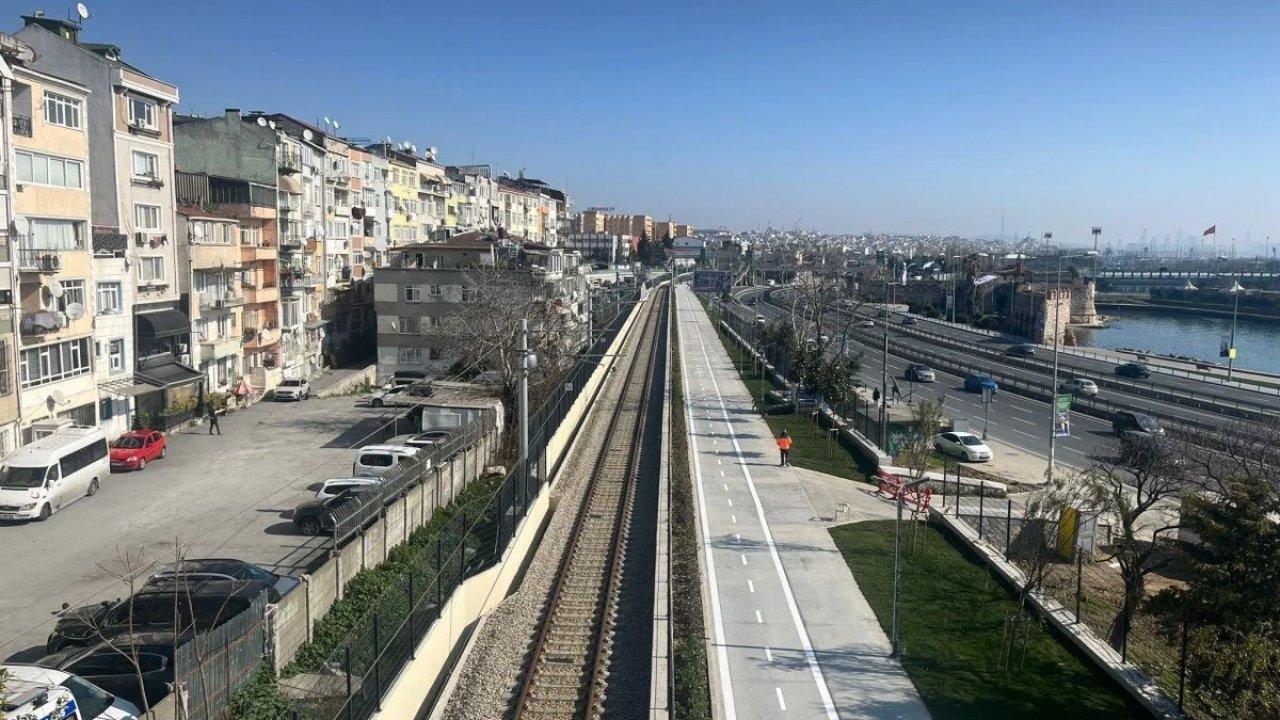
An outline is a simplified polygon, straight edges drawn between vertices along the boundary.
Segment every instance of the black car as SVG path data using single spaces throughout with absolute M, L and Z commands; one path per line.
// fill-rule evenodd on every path
M 1155 418 L 1149 415 L 1127 411 L 1116 412 L 1112 417 L 1112 427 L 1117 436 L 1126 437 L 1138 435 L 1145 436 L 1154 436 L 1163 434 L 1164 430 Z
M 46 644 L 46 652 L 53 653 L 67 648 L 96 644 L 130 632 L 207 630 L 219 626 L 250 607 L 252 603 L 268 586 L 266 582 L 177 576 L 155 580 L 129 598 L 71 609 L 64 607 Z
M 265 584 L 269 594 L 269 601 L 273 603 L 278 602 L 282 596 L 301 583 L 297 578 L 273 573 L 257 565 L 236 559 L 215 559 L 185 559 L 179 563 L 166 564 L 160 567 L 144 585 L 144 589 L 164 586 L 177 577 L 188 579 L 213 579 L 251 581 L 257 581 Z
M 113 695 L 128 701 L 140 708 L 154 705 L 168 695 L 175 676 L 174 667 L 175 648 L 187 638 L 176 638 L 171 632 L 145 632 L 122 635 L 87 647 L 74 647 L 51 654 L 37 661 L 39 666 L 69 673 L 85 680 Z
M 332 533 L 336 524 L 335 515 L 342 515 L 344 510 L 351 510 L 365 503 L 368 496 L 377 492 L 375 488 L 351 488 L 331 497 L 305 501 L 296 507 L 292 515 L 292 523 L 307 535 L 318 535 L 323 532 Z
M 1005 352 L 1006 356 L 1021 357 L 1025 358 L 1034 357 L 1036 353 L 1036 346 L 1029 344 L 1020 344 L 1009 347 Z
M 1145 379 L 1150 377 L 1150 372 L 1149 367 L 1141 363 L 1133 362 L 1120 365 L 1116 367 L 1115 372 L 1116 376 L 1140 379 Z

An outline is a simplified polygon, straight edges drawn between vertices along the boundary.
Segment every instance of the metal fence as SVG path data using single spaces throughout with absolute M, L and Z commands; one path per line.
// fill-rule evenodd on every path
M 243 683 L 249 679 L 264 661 L 267 642 L 265 618 L 269 593 L 264 589 L 246 609 L 217 628 L 196 635 L 174 651 L 174 677 L 184 720 L 214 720 L 221 718 L 231 694 Z
M 611 309 L 612 314 L 597 317 L 598 336 L 570 369 L 551 396 L 530 415 L 528 473 L 517 466 L 498 483 L 476 482 L 452 504 L 439 510 L 427 526 L 430 539 L 413 543 L 405 554 L 395 559 L 399 572 L 340 642 L 323 657 L 299 657 L 286 682 L 302 697 L 295 704 L 296 716 L 321 720 L 365 720 L 379 710 L 381 701 L 394 677 L 414 655 L 416 647 L 431 628 L 454 590 L 466 579 L 496 564 L 542 485 L 557 468 L 547 467 L 546 446 L 585 386 L 596 365 L 619 332 L 639 295 L 634 291 Z M 430 689 L 426 702 L 434 703 L 439 687 Z

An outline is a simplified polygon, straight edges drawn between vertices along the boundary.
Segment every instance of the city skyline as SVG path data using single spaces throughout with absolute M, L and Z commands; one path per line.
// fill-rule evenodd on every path
M 184 90 L 179 112 L 217 115 L 226 107 L 294 110 L 304 118 L 334 117 L 353 137 L 392 135 L 441 150 L 444 163 L 492 162 L 514 173 L 525 166 L 554 184 L 574 188 L 576 204 L 683 218 L 700 227 L 795 226 L 825 231 L 995 235 L 1001 226 L 1034 236 L 1049 228 L 1064 242 L 1090 242 L 1089 226 L 1102 224 L 1108 237 L 1135 240 L 1144 227 L 1201 229 L 1217 223 L 1220 241 L 1277 235 L 1277 215 L 1266 199 L 1280 184 L 1280 172 L 1256 159 L 1280 155 L 1280 143 L 1265 125 L 1280 109 L 1274 77 L 1277 52 L 1266 37 L 1280 10 L 1252 4 L 1131 6 L 1084 3 L 1047 8 L 981 2 L 961 9 L 938 3 L 818 5 L 778 10 L 759 5 L 728 17 L 709 4 L 655 6 L 642 11 L 569 3 L 550 8 L 497 3 L 494 12 L 510 21 L 480 28 L 463 8 L 438 7 L 425 28 L 410 21 L 418 11 L 410 3 L 380 2 L 361 13 L 379 33 L 352 33 L 349 17 L 324 0 L 308 5 L 305 21 L 313 43 L 290 42 L 279 30 L 299 22 L 299 8 L 259 5 L 251 18 L 225 8 L 187 7 L 179 18 L 162 2 L 94 2 L 84 36 L 125 47 L 125 60 L 161 72 Z M 154 32 L 157 22 L 202 28 L 201 34 Z M 68 8 L 44 4 L 46 14 L 60 17 Z

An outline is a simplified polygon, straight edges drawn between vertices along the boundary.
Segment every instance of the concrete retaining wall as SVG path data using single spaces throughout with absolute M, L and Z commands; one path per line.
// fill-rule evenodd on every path
M 430 693 L 445 680 L 454 652 L 473 626 L 511 593 L 536 545 L 550 509 L 550 493 L 563 462 L 577 437 L 579 429 L 593 408 L 601 386 L 618 359 L 616 355 L 639 316 L 637 304 L 591 376 L 548 443 L 546 459 L 551 481 L 543 485 L 517 529 L 501 560 L 492 568 L 467 580 L 455 590 L 443 607 L 441 619 L 432 626 L 415 651 L 415 658 L 403 668 L 390 686 L 373 720 L 398 720 L 417 717 Z M 446 703 L 438 702 L 431 717 L 438 717 Z
M 364 385 L 376 386 L 376 365 L 370 365 L 332 384 L 316 390 L 314 396 L 320 398 L 333 397 L 347 394 Z

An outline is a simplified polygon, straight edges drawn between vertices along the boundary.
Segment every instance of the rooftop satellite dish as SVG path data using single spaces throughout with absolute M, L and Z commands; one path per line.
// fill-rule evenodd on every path
M 27 218 L 23 216 L 16 216 L 13 221 L 14 227 L 18 234 L 24 236 L 28 235 L 30 228 L 30 224 Z
M 270 128 L 274 130 L 277 127 L 275 121 L 269 121 L 268 124 Z
M 341 127 L 340 121 L 334 120 L 333 123 L 335 130 Z
M 48 287 L 50 294 L 53 298 L 61 298 L 65 293 L 65 289 L 61 282 L 54 280 L 46 287 Z
M 387 135 L 384 139 L 384 142 L 388 147 L 391 146 L 392 142 L 391 138 Z
M 206 230 L 204 224 L 196 224 L 192 226 L 192 234 L 197 240 L 205 238 Z
M 91 15 L 86 5 L 82 2 L 76 4 L 76 10 L 81 20 L 85 20 L 90 19 Z
M 262 126 L 267 126 L 267 121 L 265 117 L 258 117 L 256 121 L 257 125 Z
M 83 304 L 77 302 L 73 302 L 68 304 L 65 312 L 68 318 L 73 321 L 84 317 L 85 313 L 85 308 Z
M 309 129 L 303 129 L 303 136 L 304 140 L 309 141 L 313 140 L 313 132 Z
M 333 124 L 331 120 L 328 116 L 323 116 L 323 120 L 326 126 Z

